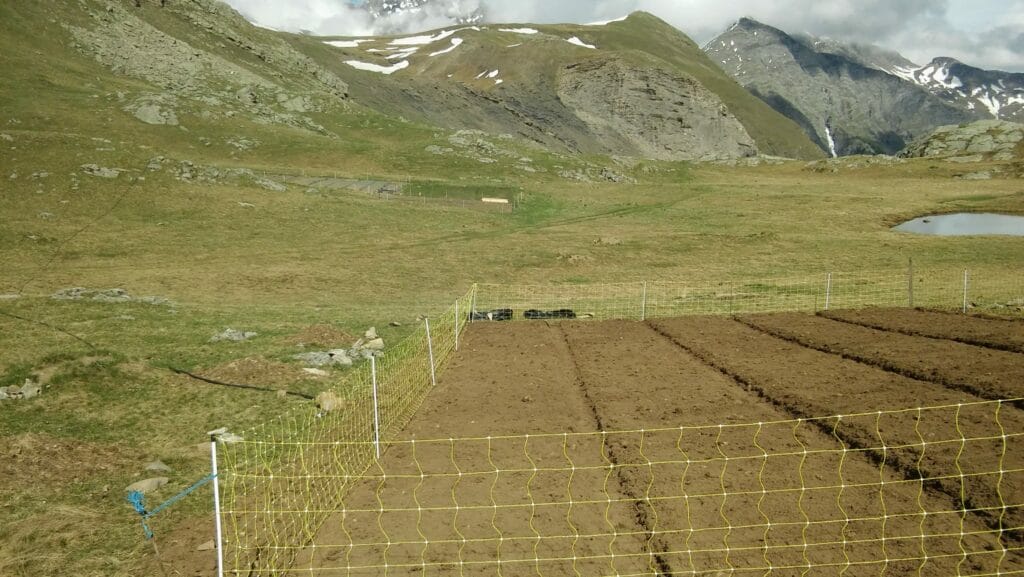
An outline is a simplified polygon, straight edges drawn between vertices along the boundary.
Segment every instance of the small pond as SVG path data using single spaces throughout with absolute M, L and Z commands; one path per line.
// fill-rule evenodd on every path
M 1024 236 L 1024 217 L 986 213 L 958 213 L 952 214 L 920 217 L 893 227 L 894 231 L 943 236 L 996 235 Z

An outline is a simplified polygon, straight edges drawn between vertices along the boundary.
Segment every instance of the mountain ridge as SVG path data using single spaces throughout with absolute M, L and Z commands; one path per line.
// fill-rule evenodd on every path
M 864 51 L 845 46 L 836 51 L 836 43 L 817 41 L 812 37 L 791 35 L 782 30 L 745 17 L 705 46 L 705 50 L 713 60 L 738 82 L 778 111 L 797 122 L 820 148 L 832 155 L 871 154 L 895 154 L 915 139 L 942 125 L 957 124 L 983 118 L 982 114 L 964 109 L 931 93 L 923 87 L 865 63 Z M 885 52 L 873 51 L 873 58 Z

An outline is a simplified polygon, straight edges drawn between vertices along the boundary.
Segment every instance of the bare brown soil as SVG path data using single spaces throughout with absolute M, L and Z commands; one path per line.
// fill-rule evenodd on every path
M 946 312 L 908 309 L 866 309 L 860 310 L 832 311 L 820 314 L 826 317 L 850 323 L 888 331 L 892 331 L 914 336 L 921 336 L 949 340 L 996 349 L 1024 353 L 1024 323 L 1020 320 L 1010 320 L 950 313 Z
M 922 338 L 845 323 L 807 314 L 792 313 L 788 314 L 747 316 L 740 319 L 744 323 L 778 337 L 822 351 L 846 357 L 917 379 L 936 382 L 950 387 L 967 391 L 979 397 L 995 400 L 1024 397 L 1024 355 L 946 340 Z
M 462 348 L 413 421 L 376 466 L 357 479 L 342 508 L 317 535 L 315 547 L 299 553 L 294 575 L 502 575 L 840 575 L 984 574 L 1022 570 L 1024 562 L 1012 548 L 1020 547 L 1019 532 L 1004 530 L 1021 525 L 1024 450 L 1014 436 L 1003 440 L 999 430 L 1024 432 L 1024 416 L 1013 406 L 954 406 L 981 399 L 933 382 L 916 380 L 781 340 L 727 318 L 695 318 L 653 322 L 475 324 L 466 332 Z M 952 404 L 944 411 L 877 415 L 879 409 Z M 813 421 L 797 419 L 837 414 L 864 415 Z

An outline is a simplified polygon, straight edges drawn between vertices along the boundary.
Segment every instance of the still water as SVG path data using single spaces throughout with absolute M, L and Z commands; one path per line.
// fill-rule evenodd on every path
M 986 213 L 960 213 L 954 214 L 921 217 L 901 224 L 891 230 L 920 234 L 946 236 L 997 235 L 1024 236 L 1024 217 Z

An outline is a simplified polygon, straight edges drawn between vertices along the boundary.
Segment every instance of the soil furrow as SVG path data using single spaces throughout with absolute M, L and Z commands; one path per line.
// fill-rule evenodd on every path
M 776 315 L 746 315 L 736 320 L 754 329 L 796 344 L 865 364 L 909 378 L 932 382 L 989 400 L 1016 399 L 1024 396 L 1024 356 L 1014 353 L 993 350 L 960 343 L 911 336 L 849 324 L 821 317 L 798 313 Z M 1024 407 L 1024 403 L 1017 403 L 1017 407 Z
M 1002 320 L 942 312 L 916 309 L 865 309 L 822 312 L 817 314 L 826 318 L 859 326 L 914 336 L 948 340 L 971 345 L 1009 352 L 1024 353 L 1024 324 L 1018 321 Z
M 952 499 L 960 500 L 962 480 L 966 485 L 966 503 L 972 508 L 998 507 L 1004 503 L 1004 494 L 1013 504 L 1024 502 L 1024 474 L 1011 474 L 1009 483 L 984 473 L 1001 469 L 998 458 L 1002 448 L 1001 429 L 987 404 L 955 413 L 956 404 L 982 401 L 978 397 L 957 393 L 933 383 L 909 379 L 772 337 L 734 320 L 705 318 L 656 321 L 650 324 L 688 350 L 797 415 L 863 414 L 855 418 L 846 417 L 837 433 L 855 448 L 873 448 L 874 458 L 883 459 L 908 479 L 923 474 Z M 874 416 L 878 409 L 941 406 L 955 407 L 934 414 L 899 413 Z M 1024 426 L 1024 416 L 1008 407 L 1000 413 L 1002 425 L 1015 431 Z M 1010 439 L 1013 469 L 1024 467 L 1024 456 Z M 1016 523 L 1024 521 L 1024 511 L 1015 508 L 1010 514 Z M 987 513 L 988 526 L 998 526 L 998 513 Z M 951 472 L 970 471 L 977 475 L 950 479 Z M 921 418 L 929 424 L 922 451 Z M 899 446 L 900 450 L 883 450 L 887 446 Z M 901 394 L 908 396 L 903 400 L 893 400 Z

